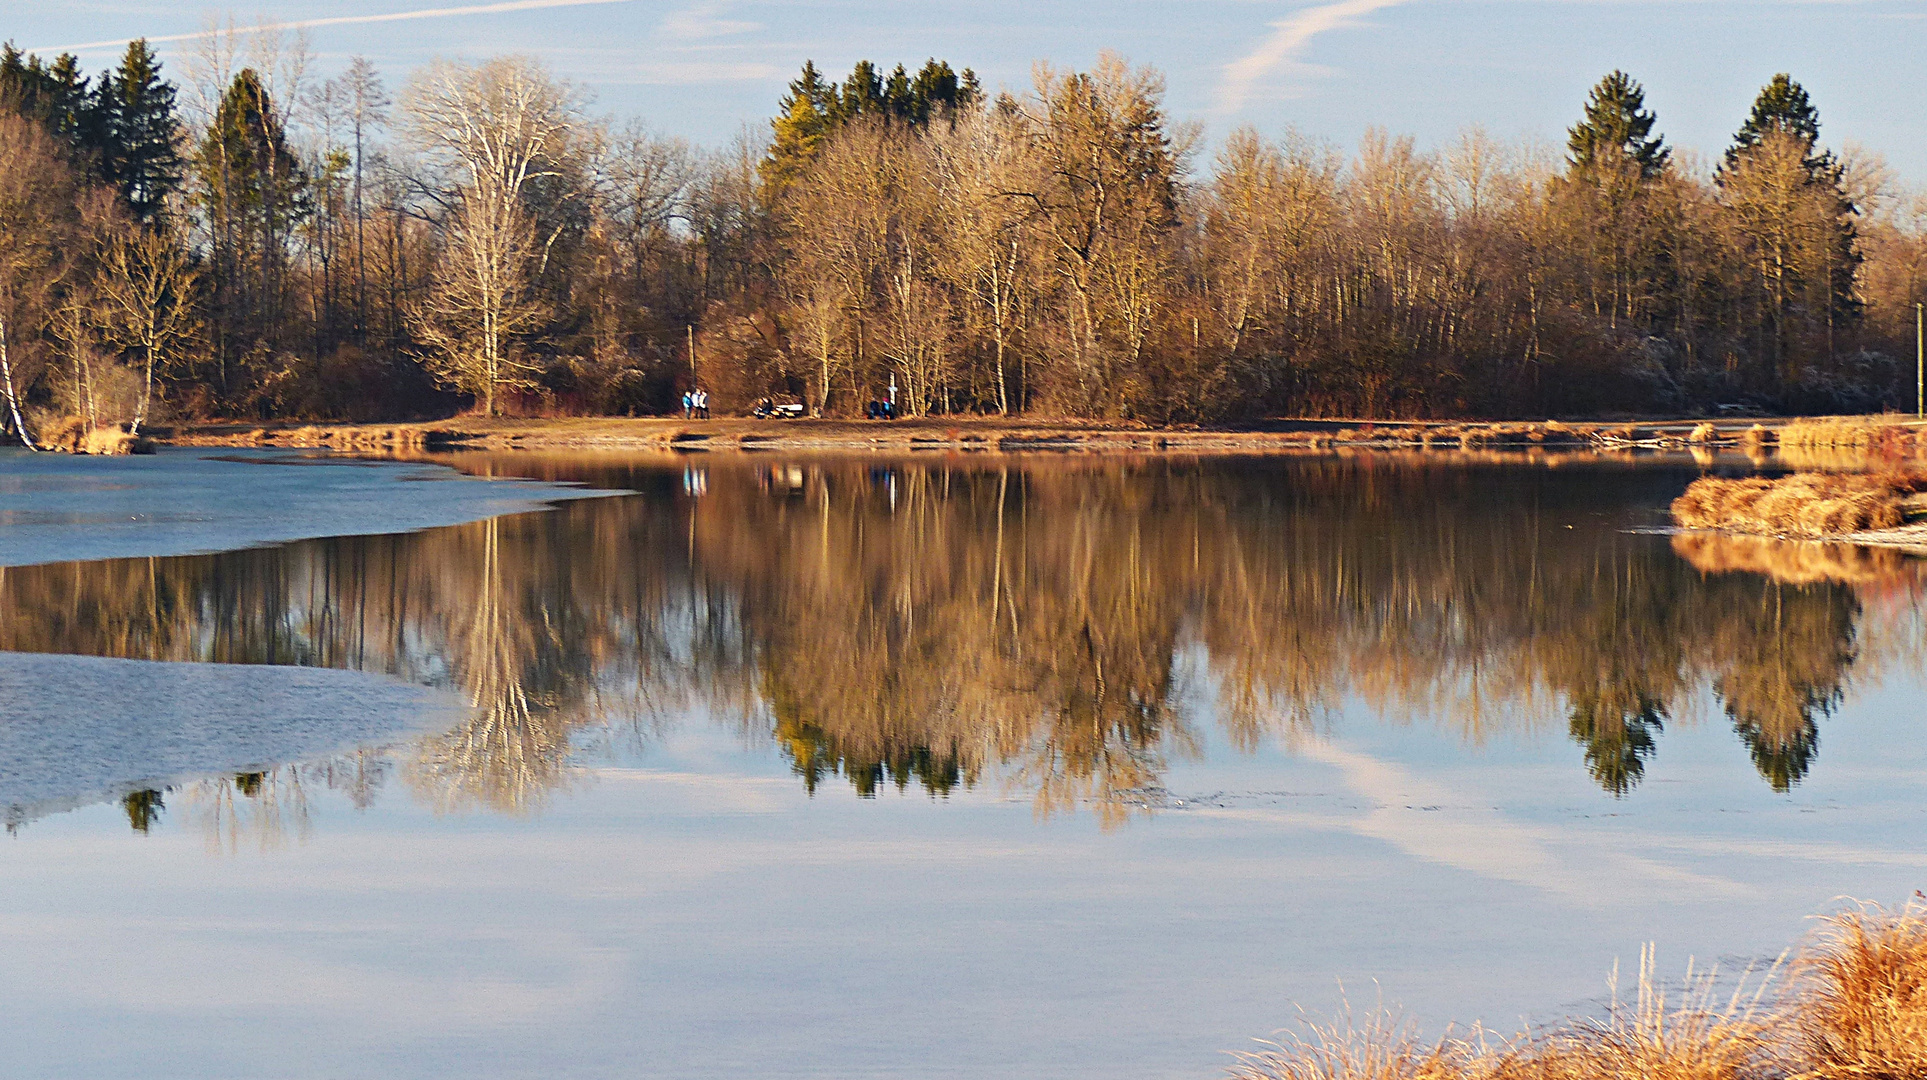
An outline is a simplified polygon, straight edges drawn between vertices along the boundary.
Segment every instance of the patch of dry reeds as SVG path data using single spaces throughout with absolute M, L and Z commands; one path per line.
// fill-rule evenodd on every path
M 1917 579 L 1927 565 L 1898 550 L 1848 544 L 1702 532 L 1676 534 L 1672 539 L 1673 550 L 1702 574 L 1741 572 L 1758 574 L 1778 583 L 1799 586 L 1828 582 L 1856 585 L 1867 585 Z
M 1781 428 L 1778 441 L 1782 447 L 1809 450 L 1850 450 L 1863 454 L 1901 454 L 1915 448 L 1919 441 L 1919 429 L 1904 418 L 1896 414 L 1873 416 L 1826 417 L 1794 420 Z
M 1927 488 L 1927 478 L 1890 474 L 1875 475 L 1820 473 L 1797 473 L 1776 479 L 1704 477 L 1694 482 L 1670 507 L 1675 522 L 1685 528 L 1718 529 L 1772 536 L 1835 536 L 1893 528 L 1904 523 L 1913 507 L 1908 498 Z
M 81 417 L 65 416 L 44 425 L 37 441 L 45 449 L 82 455 L 112 456 L 153 453 L 153 445 L 150 440 L 130 434 L 115 426 L 92 427 Z
M 1795 965 L 1790 1010 L 1800 1077 L 1815 1080 L 1917 1080 L 1927 1076 L 1927 906 L 1915 901 L 1894 911 L 1863 903 L 1824 921 Z
M 1757 980 L 1743 975 L 1722 998 L 1716 974 L 1691 969 L 1676 996 L 1656 978 L 1653 947 L 1642 949 L 1637 998 L 1624 1006 L 1616 995 L 1605 1019 L 1578 1019 L 1506 1040 L 1448 1038 L 1431 1043 L 1382 1012 L 1361 1027 L 1344 1018 L 1330 1026 L 1308 1025 L 1257 1052 L 1240 1054 L 1231 1074 L 1236 1080 L 1920 1080 L 1927 1077 L 1927 903 L 1916 901 L 1896 910 L 1861 903 L 1824 920 L 1795 957 L 1790 980 L 1777 981 L 1778 961 Z
M 1687 436 L 1687 442 L 1697 444 L 1704 444 L 1719 441 L 1719 432 L 1716 426 L 1710 422 L 1701 422 L 1694 427 Z
M 80 452 L 84 454 L 113 456 L 135 454 L 150 454 L 155 451 L 151 440 L 111 427 L 104 427 L 89 430 L 82 440 Z
M 1472 1080 L 1489 1076 L 1495 1063 L 1478 1043 L 1449 1038 L 1433 1043 L 1422 1040 L 1414 1029 L 1381 1010 L 1360 1026 L 1348 1016 L 1331 1025 L 1305 1024 L 1300 1031 L 1284 1033 L 1277 1042 L 1264 1043 L 1267 1049 L 1238 1055 L 1238 1064 L 1230 1071 L 1234 1080 Z

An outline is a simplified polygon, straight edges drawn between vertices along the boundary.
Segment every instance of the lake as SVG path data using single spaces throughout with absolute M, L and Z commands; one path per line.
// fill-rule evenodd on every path
M 1896 902 L 1927 881 L 1922 565 L 1893 552 L 1664 534 L 1666 504 L 1707 467 L 1744 471 L 1746 460 L 1376 454 L 1246 458 L 450 455 L 432 463 L 332 463 L 298 455 L 171 452 L 138 464 L 0 457 L 0 982 L 13 988 L 0 1056 L 16 1076 L 1208 1077 L 1297 1017 L 1391 1007 L 1432 1033 L 1478 1021 L 1504 1030 L 1603 1008 L 1609 975 L 1653 943 L 1663 970 L 1764 968 L 1843 895 Z

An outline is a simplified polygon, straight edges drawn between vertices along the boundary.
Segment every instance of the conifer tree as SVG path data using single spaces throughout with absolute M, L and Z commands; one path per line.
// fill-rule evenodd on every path
M 1570 129 L 1568 142 L 1572 167 L 1581 174 L 1592 173 L 1606 165 L 1608 157 L 1637 163 L 1642 179 L 1654 179 L 1663 172 L 1671 156 L 1662 137 L 1651 135 L 1656 119 L 1655 113 L 1645 109 L 1643 87 L 1624 72 L 1615 70 L 1600 81 L 1593 89 L 1585 106 L 1583 120 Z
M 759 169 L 764 185 L 774 191 L 780 191 L 793 182 L 814 158 L 834 125 L 839 109 L 836 85 L 824 80 L 812 61 L 806 61 L 798 79 L 792 82 L 772 124 L 774 138 L 768 154 Z
M 890 115 L 900 119 L 916 122 L 914 97 L 909 76 L 903 64 L 898 64 L 885 83 L 883 94 L 886 109 Z
M 1764 315 L 1752 331 L 1780 378 L 1791 383 L 1800 377 L 1811 354 L 1834 361 L 1861 306 L 1853 287 L 1861 260 L 1856 219 L 1859 212 L 1844 187 L 1844 167 L 1818 144 L 1820 118 L 1805 89 L 1783 72 L 1762 89 L 1714 178 L 1757 272 L 1757 293 Z
M 1733 146 L 1726 152 L 1726 162 L 1730 165 L 1740 153 L 1759 144 L 1768 133 L 1774 131 L 1787 132 L 1812 146 L 1817 144 L 1819 136 L 1819 122 L 1818 113 L 1804 88 L 1785 73 L 1778 73 L 1760 92 L 1747 119 L 1735 136 Z
M 109 178 L 116 183 L 132 212 L 143 222 L 153 222 L 163 210 L 167 197 L 179 188 L 183 177 L 183 165 L 176 145 L 179 125 L 175 110 L 175 87 L 162 78 L 159 61 L 144 38 L 130 43 L 117 72 L 100 80 L 99 110 L 106 137 Z
M 882 76 L 874 63 L 866 59 L 857 63 L 851 74 L 842 87 L 837 119 L 844 121 L 866 115 L 878 115 L 885 111 Z

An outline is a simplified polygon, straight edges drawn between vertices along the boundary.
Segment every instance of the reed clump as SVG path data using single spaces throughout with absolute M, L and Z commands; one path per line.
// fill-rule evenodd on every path
M 1791 421 L 1780 429 L 1778 441 L 1782 447 L 1810 450 L 1852 450 L 1860 453 L 1901 454 L 1915 448 L 1919 441 L 1917 427 L 1897 414 L 1873 416 L 1826 417 Z
M 44 426 L 38 441 L 45 449 L 81 455 L 112 456 L 154 453 L 154 446 L 150 440 L 129 433 L 116 426 L 91 427 L 84 418 L 66 415 Z
M 1716 442 L 1720 439 L 1720 434 L 1716 426 L 1710 422 L 1701 422 L 1694 427 L 1687 436 L 1687 442 L 1695 444 L 1704 444 Z
M 1683 528 L 1718 529 L 1763 535 L 1816 537 L 1835 536 L 1893 528 L 1903 524 L 1920 505 L 1913 497 L 1927 488 L 1927 478 L 1895 474 L 1796 473 L 1776 479 L 1702 477 L 1670 505 L 1674 521 Z
M 1927 906 L 1917 901 L 1894 911 L 1864 904 L 1826 920 L 1796 964 L 1791 997 L 1796 1042 L 1795 1053 L 1803 1067 L 1799 1075 L 1817 1080 L 1915 1080 L 1927 1076 Z
M 1382 1013 L 1366 1024 L 1309 1025 L 1255 1053 L 1239 1054 L 1233 1080 L 1920 1080 L 1927 1075 L 1927 907 L 1917 902 L 1896 910 L 1863 904 L 1825 919 L 1799 950 L 1789 979 L 1777 982 L 1778 962 L 1756 981 L 1742 976 L 1722 998 L 1716 973 L 1689 970 L 1676 995 L 1656 977 L 1652 946 L 1642 951 L 1637 999 L 1623 1005 L 1616 994 L 1605 1018 L 1574 1020 L 1507 1039 L 1449 1037 L 1429 1043 Z

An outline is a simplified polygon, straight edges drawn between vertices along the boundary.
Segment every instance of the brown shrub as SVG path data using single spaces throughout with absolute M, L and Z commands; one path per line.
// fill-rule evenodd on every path
M 1690 443 L 1703 444 L 1718 441 L 1719 433 L 1717 428 L 1712 422 L 1702 422 L 1695 426 L 1688 435 L 1686 440 Z
M 1800 1075 L 1820 1080 L 1912 1080 L 1927 1076 L 1927 905 L 1911 903 L 1896 911 L 1865 904 L 1827 919 L 1795 963 L 1792 1009 L 1797 1036 L 1796 1052 L 1806 1067 Z

